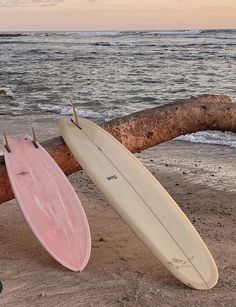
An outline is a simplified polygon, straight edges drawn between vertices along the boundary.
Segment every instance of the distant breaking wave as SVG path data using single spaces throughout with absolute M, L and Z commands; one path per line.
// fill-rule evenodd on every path
M 202 30 L 195 29 L 197 30 L 181 30 L 165 31 L 166 30 L 161 31 L 157 31 L 149 32 L 150 33 L 162 35 L 198 35 L 202 33 Z
M 78 31 L 58 32 L 48 32 L 35 34 L 35 33 L 29 34 L 32 36 L 38 35 L 39 36 L 49 36 L 53 35 L 64 36 L 75 36 L 88 37 L 117 36 L 121 36 L 152 35 L 157 35 L 155 34 L 164 35 L 196 35 L 201 34 L 203 30 L 195 29 L 191 29 L 193 30 L 162 30 L 158 31 L 154 30 L 140 31 Z
M 120 111 L 120 112 L 111 111 L 99 112 L 88 110 L 78 110 L 77 114 L 82 117 L 85 118 L 98 119 L 102 119 L 106 120 L 114 118 L 114 117 L 124 115 L 124 112 Z M 72 111 L 71 107 L 53 106 L 38 104 L 38 107 L 41 111 L 49 113 L 53 113 L 61 115 L 72 115 Z
M 121 32 L 114 31 L 77 31 L 73 32 L 74 31 L 70 32 L 61 32 L 47 33 L 48 35 L 52 34 L 55 35 L 72 36 L 74 35 L 86 37 L 86 36 L 90 37 L 103 36 L 115 36 L 120 35 Z
M 212 131 L 201 131 L 203 132 L 199 132 L 178 137 L 176 140 L 189 141 L 187 142 L 198 143 L 207 144 L 228 146 L 234 148 L 236 148 L 236 135 L 232 133 L 228 132 Z

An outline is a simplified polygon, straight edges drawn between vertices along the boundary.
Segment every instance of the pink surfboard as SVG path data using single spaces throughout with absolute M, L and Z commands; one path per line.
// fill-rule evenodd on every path
M 25 218 L 34 234 L 46 250 L 61 264 L 71 270 L 76 271 L 82 271 L 86 265 L 89 259 L 91 250 L 91 239 L 89 225 L 84 210 L 76 193 L 65 175 L 56 163 L 43 147 L 38 144 L 38 148 L 34 147 L 31 137 L 27 136 L 19 139 L 8 138 L 8 142 L 11 152 L 8 152 L 5 148 L 5 161 L 11 185 L 16 199 L 20 207 Z

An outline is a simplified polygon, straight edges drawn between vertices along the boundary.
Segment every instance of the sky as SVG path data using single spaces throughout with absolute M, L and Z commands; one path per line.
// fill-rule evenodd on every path
M 140 30 L 173 29 L 206 29 L 229 28 L 236 28 L 236 0 L 0 0 L 0 31 L 64 31 L 84 31 L 96 30 L 100 31 L 119 30 Z

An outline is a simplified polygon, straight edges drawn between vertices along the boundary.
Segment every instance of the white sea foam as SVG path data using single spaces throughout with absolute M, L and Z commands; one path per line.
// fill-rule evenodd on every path
M 196 29 L 191 29 L 193 30 L 184 31 L 184 33 L 189 34 L 191 34 L 196 35 L 201 34 L 202 30 Z
M 116 112 L 112 111 L 99 112 L 84 110 L 81 110 L 77 111 L 78 116 L 85 118 L 97 119 L 101 119 L 105 120 L 105 121 L 115 117 L 116 116 L 120 116 L 123 114 L 119 113 L 117 114 Z M 72 111 L 71 108 L 63 108 L 60 113 L 62 115 L 72 115 Z
M 202 30 L 197 29 L 193 29 L 191 30 L 171 30 L 167 31 L 163 30 L 164 31 L 159 31 L 149 32 L 151 33 L 163 35 L 197 35 L 201 34 Z
M 80 116 L 84 118 L 101 119 L 108 120 L 106 119 L 114 118 L 114 116 L 118 116 L 124 114 L 120 112 L 119 113 L 119 114 L 113 111 L 98 112 L 89 110 L 78 110 L 77 113 Z M 72 111 L 71 107 L 53 106 L 38 104 L 38 106 L 41 110 L 45 112 L 56 113 L 62 115 L 72 115 Z
M 204 132 L 199 132 L 178 137 L 176 140 L 180 140 L 187 141 L 194 143 L 211 144 L 216 145 L 220 145 L 229 146 L 233 148 L 236 148 L 236 134 L 235 134 L 228 132 L 224 133 L 219 131 L 202 131 Z
M 66 32 L 56 32 L 53 34 L 59 35 L 72 36 L 70 35 L 87 36 L 92 36 L 90 37 L 99 36 L 116 36 L 120 34 L 120 32 L 116 31 L 70 31 Z
M 84 36 L 116 36 L 120 34 L 120 32 L 114 31 L 115 32 L 111 31 L 83 31 L 79 32 L 79 35 Z

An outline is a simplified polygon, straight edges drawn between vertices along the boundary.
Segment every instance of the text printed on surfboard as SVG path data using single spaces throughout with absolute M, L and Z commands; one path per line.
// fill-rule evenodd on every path
M 118 177 L 115 175 L 111 175 L 113 176 L 108 176 L 107 178 L 109 181 L 114 180 L 116 180 Z

